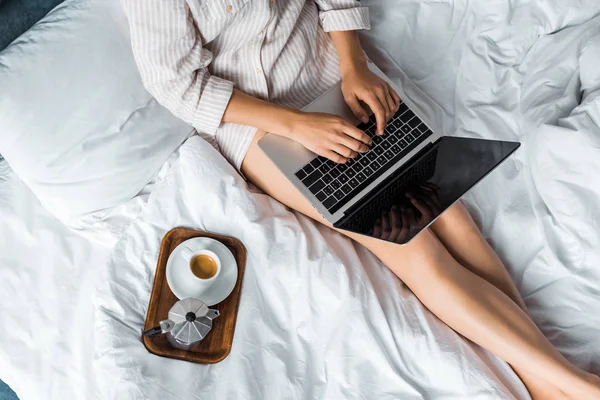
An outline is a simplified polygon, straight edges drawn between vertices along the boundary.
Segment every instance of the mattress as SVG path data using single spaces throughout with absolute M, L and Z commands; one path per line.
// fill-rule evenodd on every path
M 33 196 L 4 165 L 0 187 L 0 247 L 0 376 L 24 399 L 53 398 L 118 399 L 126 398 L 279 399 L 423 399 L 427 398 L 528 399 L 523 386 L 505 363 L 452 331 L 424 308 L 407 288 L 368 251 L 339 234 L 289 210 L 242 180 L 217 152 L 200 137 L 190 138 L 163 168 L 156 181 L 130 203 L 106 213 L 92 230 L 69 231 L 43 211 Z M 370 56 L 409 96 L 435 129 L 450 135 L 519 140 L 524 146 L 463 199 L 485 235 L 506 264 L 538 326 L 566 357 L 588 371 L 600 373 L 600 235 L 599 231 L 600 171 L 600 4 L 594 1 L 528 0 L 508 2 L 428 1 L 408 0 L 392 5 L 372 0 L 363 2 L 371 7 L 373 30 L 361 36 Z M 157 357 L 146 352 L 140 338 L 162 235 L 177 225 L 235 236 L 244 242 L 249 251 L 236 332 L 230 356 L 217 365 L 205 366 Z

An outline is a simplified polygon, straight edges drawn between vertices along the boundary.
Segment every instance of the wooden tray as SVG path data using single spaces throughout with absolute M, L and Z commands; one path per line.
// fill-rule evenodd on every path
M 192 362 L 208 364 L 219 362 L 226 358 L 231 349 L 233 339 L 246 260 L 246 249 L 240 241 L 234 238 L 180 227 L 172 229 L 163 238 L 158 259 L 155 278 L 145 323 L 144 330 L 157 326 L 161 320 L 167 319 L 169 310 L 178 300 L 169 287 L 166 278 L 166 266 L 169 255 L 179 244 L 188 239 L 196 237 L 206 237 L 215 239 L 226 245 L 233 254 L 236 260 L 238 269 L 238 276 L 236 284 L 231 294 L 222 302 L 210 307 L 219 311 L 220 316 L 213 321 L 212 331 L 197 345 L 187 351 L 176 349 L 170 346 L 165 335 L 154 337 L 142 337 L 143 342 L 148 351 L 159 356 L 173 358 Z

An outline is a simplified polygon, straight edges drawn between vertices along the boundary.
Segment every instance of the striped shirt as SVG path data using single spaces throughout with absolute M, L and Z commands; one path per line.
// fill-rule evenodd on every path
M 221 152 L 239 170 L 256 130 L 254 127 L 223 122 L 222 118 L 234 87 L 250 95 L 275 103 L 298 109 L 304 107 L 340 79 L 338 59 L 330 37 L 325 33 L 331 31 L 369 29 L 368 9 L 355 0 L 122 0 L 129 20 L 133 51 L 145 88 L 166 108 L 200 132 L 215 136 Z

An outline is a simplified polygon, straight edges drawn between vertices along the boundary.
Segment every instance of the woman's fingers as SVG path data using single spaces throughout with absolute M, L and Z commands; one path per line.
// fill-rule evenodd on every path
M 389 109 L 390 107 L 391 113 L 390 118 L 398 111 L 399 105 L 399 104 L 392 95 L 393 90 L 390 86 L 386 84 L 386 99 Z
M 367 111 L 362 107 L 360 103 L 358 98 L 356 96 L 352 95 L 347 98 L 345 98 L 345 100 L 347 104 L 352 111 L 356 118 L 366 123 L 369 119 Z
M 350 158 L 354 158 L 359 154 L 355 151 L 344 145 L 340 143 L 333 143 L 331 146 L 331 150 L 344 157 L 350 159 Z
M 371 143 L 371 138 L 361 130 L 353 126 L 348 122 L 341 120 L 341 126 L 338 128 L 342 131 L 337 131 L 332 139 L 333 141 L 333 145 L 331 149 L 337 152 L 341 155 L 348 158 L 354 158 L 359 152 L 364 153 L 370 149 L 367 145 Z
M 394 108 L 390 106 L 390 102 L 388 102 L 388 100 L 387 89 L 383 86 L 375 89 L 375 92 L 377 97 L 379 101 L 382 105 L 385 111 L 385 125 L 387 125 L 387 123 L 394 113 Z
M 343 133 L 337 138 L 339 144 L 341 144 L 347 147 L 353 151 L 363 153 L 368 151 L 369 147 L 361 141 L 357 140 L 350 136 Z
M 401 101 L 399 96 L 395 90 L 388 84 L 387 86 L 388 88 L 389 93 L 393 100 L 396 106 L 396 108 L 399 108 Z
M 342 132 L 343 134 L 355 139 L 369 146 L 372 142 L 372 139 L 365 132 L 346 121 L 343 121 Z
M 348 160 L 348 158 L 344 157 L 337 153 L 331 150 L 326 150 L 316 153 L 336 163 L 346 163 Z
M 388 104 L 387 97 L 387 92 L 384 87 L 379 87 L 374 90 L 376 95 L 377 99 L 383 108 L 385 113 L 384 128 L 387 123 L 393 114 L 393 109 L 390 108 Z
M 385 110 L 383 106 L 377 97 L 374 93 L 370 93 L 367 95 L 360 99 L 365 102 L 373 112 L 375 114 L 377 126 L 377 134 L 382 136 L 387 120 L 385 116 Z

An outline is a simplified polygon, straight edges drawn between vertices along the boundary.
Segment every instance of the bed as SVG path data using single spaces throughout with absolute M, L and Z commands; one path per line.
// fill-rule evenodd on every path
M 150 184 L 134 199 L 103 214 L 91 231 L 69 229 L 49 214 L 5 162 L 0 162 L 0 214 L 0 375 L 23 400 L 45 398 L 106 399 L 192 398 L 213 399 L 528 399 L 524 386 L 505 363 L 452 331 L 422 306 L 410 291 L 366 249 L 290 210 L 248 185 L 205 139 L 193 135 L 171 155 Z M 506 264 L 539 327 L 566 357 L 587 371 L 600 373 L 600 207 L 600 85 L 600 4 L 591 0 L 544 0 L 503 2 L 435 1 L 406 0 L 393 4 L 369 0 L 373 29 L 361 36 L 369 55 L 417 105 L 433 127 L 451 135 L 518 140 L 524 144 L 516 154 L 463 199 L 482 230 Z M 147 353 L 140 339 L 162 235 L 177 225 L 235 236 L 250 250 L 232 353 L 222 363 L 206 366 L 161 358 Z

